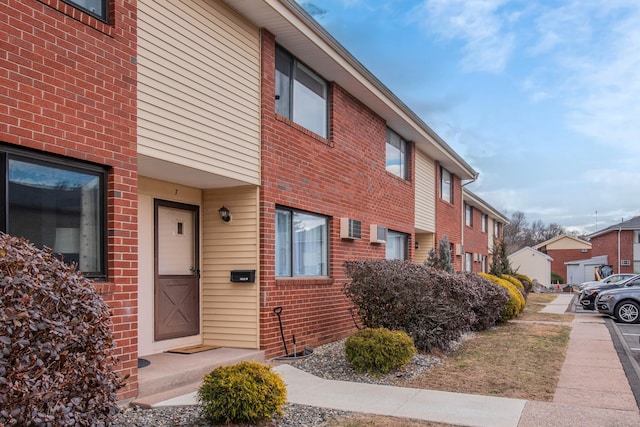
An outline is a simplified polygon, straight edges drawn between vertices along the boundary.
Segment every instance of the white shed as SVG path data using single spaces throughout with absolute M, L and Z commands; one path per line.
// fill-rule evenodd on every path
M 567 270 L 567 284 L 579 284 L 588 281 L 592 281 L 596 280 L 595 275 L 595 266 L 604 265 L 608 264 L 608 255 L 603 255 L 587 259 L 565 262 Z
M 540 283 L 548 287 L 551 283 L 551 263 L 554 259 L 541 252 L 530 247 L 525 247 L 508 256 L 511 267 L 519 273 L 523 274 Z

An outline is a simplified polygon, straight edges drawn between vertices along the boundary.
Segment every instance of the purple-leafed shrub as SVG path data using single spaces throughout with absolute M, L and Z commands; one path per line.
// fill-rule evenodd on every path
M 0 391 L 0 425 L 75 426 L 93 426 L 108 425 L 117 408 L 116 393 L 120 383 L 114 368 L 116 362 L 110 326 L 109 308 L 96 292 L 88 279 L 55 257 L 50 249 L 40 250 L 23 239 L 0 233 Z
M 472 330 L 481 330 L 491 327 L 501 320 L 501 314 L 508 299 L 508 293 L 498 286 L 469 273 L 449 273 L 406 261 L 394 260 L 376 260 L 372 261 L 347 261 L 344 266 L 349 280 L 343 288 L 344 293 L 352 301 L 363 324 L 372 328 L 384 327 L 393 330 L 404 330 L 412 338 L 417 349 L 424 351 L 439 349 L 446 350 L 466 332 Z

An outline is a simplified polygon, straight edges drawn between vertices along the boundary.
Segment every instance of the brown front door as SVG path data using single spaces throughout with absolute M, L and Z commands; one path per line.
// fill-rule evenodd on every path
M 157 341 L 195 335 L 199 334 L 200 329 L 199 300 L 199 207 L 185 204 L 155 199 L 154 203 L 155 219 L 155 269 L 154 336 Z

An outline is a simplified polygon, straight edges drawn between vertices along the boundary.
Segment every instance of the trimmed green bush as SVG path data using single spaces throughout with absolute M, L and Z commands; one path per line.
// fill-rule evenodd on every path
M 502 279 L 496 276 L 484 273 L 476 273 L 480 276 L 496 284 L 505 288 L 509 292 L 510 298 L 502 313 L 502 320 L 505 321 L 516 318 L 524 309 L 526 303 L 522 294 L 510 281 Z
M 245 423 L 254 424 L 269 419 L 275 415 L 284 415 L 282 407 L 286 404 L 286 386 L 280 375 L 269 366 L 259 362 L 242 362 L 237 364 L 218 367 L 204 377 L 203 383 L 196 394 L 204 415 L 215 423 Z
M 40 250 L 26 240 L 0 233 L 0 389 L 0 425 L 41 426 L 107 426 L 118 411 L 116 393 L 121 383 L 114 368 L 117 363 L 111 329 L 111 321 L 109 308 L 92 286 L 91 281 L 85 278 L 71 266 L 65 264 L 54 256 L 49 248 Z
M 374 375 L 385 374 L 394 369 L 400 368 L 410 361 L 417 352 L 412 339 L 404 331 L 392 331 L 386 328 L 367 328 L 359 331 L 347 339 L 345 345 L 346 358 L 357 373 L 367 372 Z
M 523 274 L 519 273 L 515 273 L 513 276 L 515 277 L 523 284 L 525 291 L 527 294 L 531 292 L 533 288 L 533 280 L 527 276 Z

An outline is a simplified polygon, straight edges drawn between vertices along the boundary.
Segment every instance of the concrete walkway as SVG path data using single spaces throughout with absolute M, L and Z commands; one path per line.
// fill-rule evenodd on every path
M 276 367 L 286 381 L 289 402 L 294 403 L 350 411 L 447 423 L 461 426 L 514 427 L 571 426 L 595 427 L 610 426 L 640 426 L 640 413 L 602 316 L 596 313 L 577 313 L 571 327 L 570 341 L 553 402 L 543 402 L 407 388 L 328 380 L 322 379 L 285 364 Z M 552 313 L 565 313 L 572 302 L 573 294 L 559 294 L 554 301 L 546 306 L 542 311 Z M 187 405 L 195 404 L 195 392 L 158 403 L 152 406 Z

